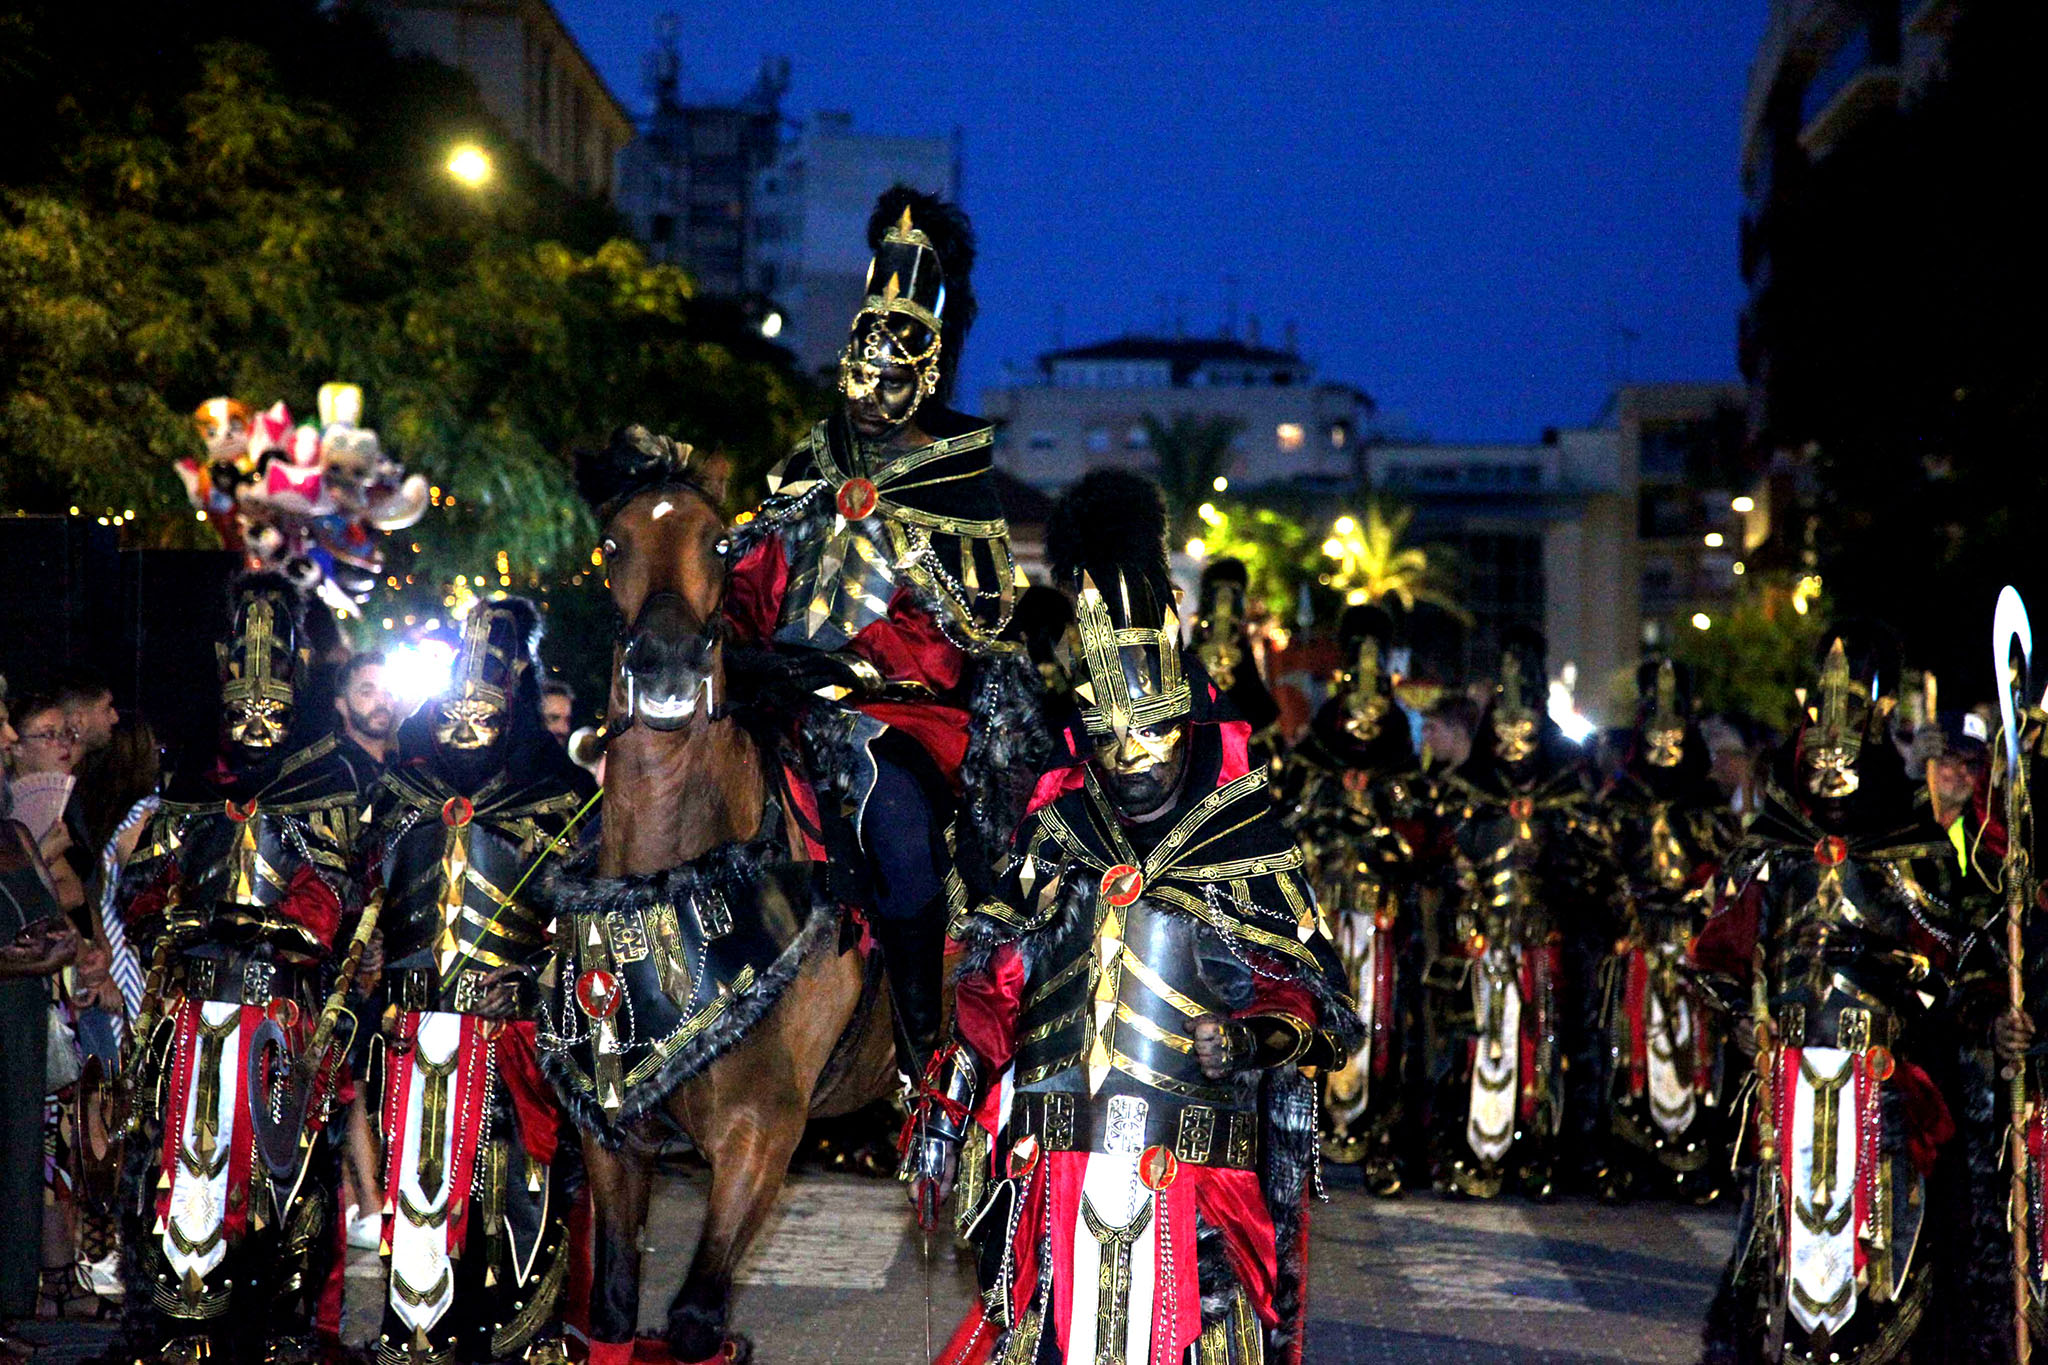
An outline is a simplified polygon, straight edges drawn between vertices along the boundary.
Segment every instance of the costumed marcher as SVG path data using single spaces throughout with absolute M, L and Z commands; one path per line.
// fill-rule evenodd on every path
M 335 1253 L 335 1160 L 325 1120 L 354 1093 L 339 1058 L 346 1051 L 344 932 L 351 901 L 348 872 L 360 818 L 357 792 L 322 718 L 301 703 L 303 604 L 299 590 L 277 574 L 240 577 L 232 589 L 232 635 L 221 647 L 222 738 L 210 761 L 182 764 L 124 873 L 119 909 L 127 935 L 150 964 L 121 1079 L 130 1114 L 123 1188 L 126 1348 L 135 1357 L 178 1361 L 291 1359 L 313 1352 L 312 1317 Z M 251 1103 L 252 1077 L 272 1088 L 268 1102 Z
M 835 866 L 860 868 L 869 883 L 860 890 L 888 968 L 903 1070 L 919 1077 L 937 1040 L 949 872 L 984 887 L 1046 749 L 1032 666 L 1017 647 L 1000 641 L 1021 583 L 991 470 L 992 425 L 948 408 L 965 334 L 973 318 L 971 227 L 959 208 L 899 185 L 881 195 L 868 228 L 873 257 L 866 293 L 838 367 L 842 408 L 812 431 L 770 478 L 771 497 L 735 531 L 726 612 L 731 634 L 724 656 L 732 699 L 799 722 L 806 756 L 828 817 L 843 816 L 828 841 Z
M 392 1005 L 386 1032 L 381 1126 L 386 1146 L 383 1249 L 390 1276 L 384 1320 L 372 1353 L 379 1365 L 433 1365 L 445 1361 L 564 1361 L 560 1332 L 562 1290 L 568 1271 L 568 1199 L 562 1188 L 560 1109 L 536 1062 L 535 1037 L 540 977 L 548 963 L 551 927 L 527 891 L 538 865 L 555 855 L 595 788 L 547 733 L 539 710 L 537 610 L 522 598 L 479 601 L 465 619 L 449 690 L 403 726 L 396 760 L 383 779 L 365 842 L 366 913 L 377 913 L 385 944 L 384 993 Z
M 1603 1197 L 1617 1200 L 1638 1193 L 1666 1193 L 1706 1202 L 1719 1194 L 1727 1169 L 1730 1085 L 1723 1023 L 1689 978 L 1686 955 L 1713 902 L 1716 872 L 1739 833 L 1733 811 L 1712 776 L 1712 755 L 1692 719 L 1687 675 L 1669 659 L 1644 663 L 1638 672 L 1638 715 L 1620 775 L 1601 794 L 1602 821 L 1612 839 L 1619 934 L 1603 971 L 1602 1016 L 1605 1051 L 1600 1190 Z
M 1362 1166 L 1367 1189 L 1385 1197 L 1400 1193 L 1408 1177 L 1420 1107 L 1421 1025 L 1420 1006 L 1423 945 L 1419 875 L 1431 850 L 1430 785 L 1419 771 L 1410 731 L 1393 698 L 1392 679 L 1387 667 L 1393 622 L 1379 607 L 1351 606 L 1339 621 L 1339 647 L 1345 663 L 1330 699 L 1316 712 L 1307 737 L 1285 758 L 1275 792 L 1283 821 L 1300 842 L 1317 899 L 1329 918 L 1364 1029 L 1363 1043 L 1343 1064 L 1325 1075 L 1323 1152 L 1329 1160 Z
M 1613 936 L 1606 931 L 1605 851 L 1581 754 L 1545 712 L 1544 641 L 1535 631 L 1516 630 L 1504 641 L 1495 696 L 1475 735 L 1470 758 L 1441 780 L 1438 817 L 1454 823 L 1451 876 L 1428 977 L 1433 1015 L 1431 1160 L 1438 1187 L 1469 1196 L 1494 1197 L 1510 1180 L 1533 1199 L 1553 1197 L 1568 1108 L 1593 1112 L 1594 1096 L 1583 1082 L 1597 1058 L 1592 965 Z M 1574 1093 L 1568 1098 L 1566 1056 L 1572 1057 Z
M 1249 572 L 1242 559 L 1223 557 L 1209 561 L 1203 568 L 1199 584 L 1200 605 L 1190 639 L 1208 673 L 1252 733 L 1250 753 L 1254 767 L 1276 762 L 1287 746 L 1280 731 L 1281 709 L 1268 687 L 1248 628 Z
M 977 1250 L 984 1294 L 940 1358 L 947 1362 L 1247 1362 L 1300 1359 L 1309 1193 L 1317 1154 L 1316 1087 L 1299 1068 L 1333 1063 L 1358 1045 L 1358 1017 L 1293 844 L 1272 808 L 1266 771 L 1248 766 L 1244 722 L 1219 718 L 1218 697 L 1193 650 L 1184 650 L 1163 548 L 1164 517 L 1155 485 L 1122 471 L 1097 471 L 1064 495 L 1047 528 L 1053 574 L 1075 594 L 1078 623 L 1067 666 L 1081 708 L 1067 732 L 1069 764 L 1043 777 L 997 893 L 955 917 L 954 937 L 964 946 L 953 1035 L 916 1115 L 907 1166 L 919 1215 L 928 1219 L 958 1173 L 960 1223 Z
M 1888 735 L 1896 673 L 1869 637 L 1833 637 L 1799 732 L 1772 765 L 1757 818 L 1729 858 L 1717 912 L 1695 942 L 1694 962 L 1744 1019 L 1755 1051 L 1756 1090 L 1749 1107 L 1752 1174 L 1739 1218 L 1735 1251 L 1708 1319 L 1705 1357 L 1709 1362 L 1955 1360 L 1978 1358 L 1958 1345 L 1971 1327 L 1956 1321 L 1971 1215 L 1967 1185 L 1935 1170 L 1956 1130 L 1954 1076 L 1956 967 L 1979 911 L 1947 839 L 1920 804 Z

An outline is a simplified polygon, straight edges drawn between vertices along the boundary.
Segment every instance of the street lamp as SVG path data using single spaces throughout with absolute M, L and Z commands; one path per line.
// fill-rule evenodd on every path
M 446 172 L 457 182 L 470 189 L 480 189 L 490 182 L 495 172 L 491 156 L 480 146 L 474 143 L 464 142 L 453 146 L 445 163 Z
M 784 317 L 779 311 L 771 311 L 762 319 L 759 329 L 764 338 L 771 339 L 777 338 L 781 333 L 784 327 Z

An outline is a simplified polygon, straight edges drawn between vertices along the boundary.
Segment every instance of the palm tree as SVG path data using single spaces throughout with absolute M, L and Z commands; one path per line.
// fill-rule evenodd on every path
M 1337 563 L 1329 578 L 1330 585 L 1342 591 L 1350 604 L 1372 603 L 1391 598 L 1406 611 L 1413 611 L 1418 603 L 1433 605 L 1468 627 L 1473 617 L 1457 602 L 1440 552 L 1434 560 L 1427 549 L 1401 543 L 1413 518 L 1413 509 L 1398 506 L 1390 509 L 1375 501 L 1367 503 L 1363 524 L 1349 514 L 1339 517 L 1323 547 L 1324 555 Z
M 1156 461 L 1157 477 L 1169 511 L 1169 543 L 1178 548 L 1194 533 L 1199 506 L 1213 496 L 1216 479 L 1227 475 L 1234 459 L 1233 442 L 1242 425 L 1238 418 L 1224 415 L 1181 412 L 1165 422 L 1148 413 L 1140 419 Z

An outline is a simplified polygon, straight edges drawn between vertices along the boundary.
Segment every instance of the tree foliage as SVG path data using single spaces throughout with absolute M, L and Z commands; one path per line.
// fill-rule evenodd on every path
M 1672 643 L 1672 656 L 1692 669 L 1695 703 L 1701 710 L 1748 717 L 1788 734 L 1797 725 L 1796 689 L 1812 685 L 1814 647 L 1833 609 L 1816 591 L 1802 589 L 1794 576 L 1755 573 L 1746 575 L 1732 605 L 1716 609 L 1705 630 L 1682 626 Z
M 54 4 L 33 4 L 12 19 L 14 43 L 0 70 L 22 75 L 8 99 L 46 140 L 0 155 L 0 502 L 34 510 L 137 508 L 131 538 L 158 544 L 203 544 L 170 464 L 200 450 L 188 414 L 199 401 L 222 392 L 262 405 L 284 398 L 303 421 L 320 383 L 339 378 L 365 387 L 366 419 L 398 457 L 442 488 L 443 498 L 392 565 L 412 575 L 423 607 L 456 572 L 525 587 L 583 564 L 592 532 L 569 479 L 572 448 L 631 420 L 734 454 L 745 481 L 788 446 L 816 399 L 779 353 L 750 332 L 735 309 L 698 300 L 682 271 L 648 263 L 603 205 L 567 193 L 494 132 L 467 77 L 431 63 L 394 60 L 352 9 L 291 1 L 259 6 L 191 3 L 107 16 L 89 27 Z M 487 189 L 467 192 L 439 173 L 440 159 L 457 135 L 485 143 L 500 171 Z

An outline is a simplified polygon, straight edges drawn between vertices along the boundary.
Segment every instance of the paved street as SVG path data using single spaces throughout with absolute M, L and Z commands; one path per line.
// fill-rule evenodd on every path
M 1683 1365 L 1697 1356 L 1697 1328 L 1730 1237 L 1731 1214 L 1652 1206 L 1612 1209 L 1577 1200 L 1542 1208 L 1516 1202 L 1452 1203 L 1424 1194 L 1389 1203 L 1373 1201 L 1342 1171 L 1331 1172 L 1332 1201 L 1316 1214 L 1309 1359 L 1314 1365 L 1423 1361 L 1452 1365 L 1623 1363 Z M 820 1361 L 909 1365 L 924 1359 L 924 1264 L 894 1183 L 813 1174 L 793 1181 L 777 1219 L 742 1272 L 735 1323 L 755 1338 L 758 1359 L 773 1365 Z M 663 1178 L 651 1222 L 641 1327 L 657 1331 L 667 1299 L 681 1280 L 702 1208 L 703 1174 L 678 1171 Z M 934 1249 L 929 1277 L 933 1339 L 942 1341 L 972 1296 L 971 1277 L 946 1249 Z M 380 1284 L 376 1257 L 357 1252 L 350 1271 L 351 1336 L 373 1330 Z M 65 1365 L 105 1340 L 100 1330 L 73 1324 L 46 1360 Z

